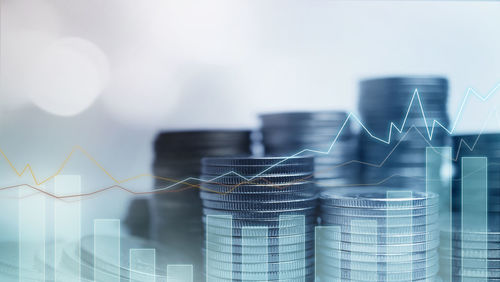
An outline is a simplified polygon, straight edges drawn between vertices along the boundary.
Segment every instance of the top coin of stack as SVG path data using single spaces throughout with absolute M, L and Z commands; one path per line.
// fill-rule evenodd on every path
M 290 158 L 272 157 L 234 158 L 203 158 L 202 178 L 205 180 L 200 195 L 203 201 L 206 236 L 205 248 L 207 281 L 312 281 L 314 269 L 313 258 L 313 231 L 316 219 L 316 193 L 312 182 L 314 166 L 312 157 L 296 157 Z
M 317 247 L 316 264 L 320 281 L 434 281 L 439 270 L 438 255 L 437 249 L 439 245 L 438 212 L 438 195 L 433 193 L 424 193 L 398 190 L 393 192 L 391 188 L 377 187 L 358 187 L 321 192 L 320 197 L 320 216 L 323 226 L 316 229 L 316 241 Z
M 263 143 L 266 154 L 275 155 L 292 155 L 302 150 L 307 149 L 324 152 L 315 154 L 315 180 L 319 188 L 325 188 L 339 186 L 358 182 L 359 166 L 355 164 L 344 164 L 357 158 L 357 136 L 354 132 L 346 112 L 340 111 L 320 111 L 318 112 L 295 112 L 268 114 L 261 115 L 262 126 L 261 128 Z
M 406 187 L 418 190 L 425 187 L 425 170 L 426 146 L 449 146 L 449 137 L 446 131 L 439 126 L 435 126 L 434 121 L 446 127 L 449 123 L 447 112 L 448 83 L 446 78 L 410 76 L 411 77 L 394 77 L 363 80 L 360 85 L 359 109 L 364 126 L 370 133 L 362 132 L 360 139 L 361 160 L 372 165 L 366 165 L 362 167 L 361 176 L 364 184 L 374 184 L 383 181 L 385 185 L 396 187 Z M 391 123 L 395 124 L 399 129 L 403 129 L 402 133 L 397 132 Z M 389 144 L 383 143 L 380 139 L 391 142 Z M 433 138 L 428 138 L 431 133 Z
M 200 160 L 204 157 L 214 156 L 249 155 L 251 142 L 250 137 L 251 132 L 243 130 L 204 130 L 202 131 L 183 131 L 163 132 L 158 135 L 154 143 L 155 158 L 153 165 L 153 171 L 156 176 L 155 189 L 160 189 L 174 185 L 178 181 L 191 177 L 199 177 L 201 170 Z M 179 261 L 178 263 L 194 264 L 194 275 L 201 273 L 201 265 L 202 225 L 201 218 L 202 210 L 197 181 L 190 181 L 185 183 L 179 183 L 170 189 L 183 191 L 165 193 L 159 192 L 154 194 L 152 209 L 152 237 L 168 246 L 173 245 L 178 246 L 190 257 L 190 261 Z

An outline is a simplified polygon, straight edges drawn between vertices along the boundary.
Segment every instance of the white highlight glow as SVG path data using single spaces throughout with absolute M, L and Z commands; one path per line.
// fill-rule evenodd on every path
M 17 0 L 15 1 L 1 1 L 0 18 L 1 19 L 0 30 L 0 95 L 2 103 L 0 105 L 3 108 L 16 108 L 25 104 L 29 103 L 25 78 L 27 73 L 31 68 L 34 61 L 39 56 L 40 52 L 56 39 L 58 35 L 60 25 L 57 13 L 52 4 L 45 1 L 29 0 Z
M 64 38 L 53 43 L 42 52 L 28 72 L 26 83 L 28 87 L 28 92 L 34 104 L 46 111 L 56 115 L 67 116 L 75 115 L 83 111 L 89 107 L 103 90 L 108 79 L 109 73 L 109 69 L 106 57 L 99 48 L 90 42 L 83 39 L 75 38 Z

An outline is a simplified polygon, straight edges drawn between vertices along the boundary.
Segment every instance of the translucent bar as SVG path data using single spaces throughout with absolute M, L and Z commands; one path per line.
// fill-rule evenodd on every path
M 99 271 L 97 267 L 94 268 L 94 281 L 97 282 L 120 282 L 120 220 L 116 219 L 96 219 L 94 222 L 94 266 L 98 265 L 102 262 L 106 262 L 107 266 L 107 272 Z
M 54 275 L 55 281 L 80 281 L 80 247 L 81 225 L 81 203 L 77 198 L 63 199 L 56 199 L 54 203 L 54 234 L 56 241 L 54 245 L 55 257 L 55 266 Z M 80 175 L 59 175 L 55 177 L 54 191 L 56 195 L 61 196 L 79 194 L 81 193 L 81 179 Z M 64 245 L 69 242 L 77 244 L 75 252 L 78 252 L 78 269 L 73 273 L 63 272 L 59 266 L 61 264 Z
M 300 240 L 299 241 L 301 245 L 300 251 L 296 253 L 297 260 L 300 260 L 300 265 L 303 266 L 299 268 L 302 273 L 301 277 L 304 277 L 304 278 L 299 281 L 305 281 L 305 245 L 306 238 L 305 231 L 305 215 L 280 215 L 279 220 L 280 229 L 279 230 L 279 234 L 280 238 L 279 243 L 279 254 L 289 251 L 285 239 L 282 237 L 293 236 L 298 236 Z M 282 273 L 286 273 L 282 266 L 285 262 L 280 255 L 279 264 L 280 275 L 279 279 L 290 279 Z M 290 226 L 294 226 L 291 229 Z
M 193 265 L 167 265 L 167 282 L 193 282 Z
M 340 226 L 315 226 L 315 275 L 316 279 L 321 279 L 323 275 L 327 274 L 327 275 L 335 277 L 339 277 L 340 273 L 341 263 L 341 255 L 340 251 L 341 245 L 340 238 L 341 240 L 341 230 Z M 322 251 L 326 250 L 326 247 L 329 247 L 326 254 Z M 339 234 L 338 237 L 332 234 Z M 335 239 L 328 239 L 333 238 Z
M 453 257 L 452 250 L 452 238 L 449 236 L 452 229 L 452 173 L 452 151 L 451 147 L 426 147 L 426 192 L 432 192 L 439 195 L 439 223 L 441 230 L 446 231 L 441 233 L 441 237 L 440 244 L 441 248 L 440 253 L 446 257 L 449 258 Z M 445 281 L 452 281 L 452 260 L 440 261 L 440 277 Z
M 216 264 L 222 265 L 224 269 L 232 269 L 232 257 L 228 260 L 224 262 L 216 262 L 212 259 L 220 255 L 215 246 L 220 245 L 221 240 L 228 243 L 231 242 L 231 244 L 226 244 L 229 249 L 227 253 L 232 253 L 232 215 L 207 215 L 206 220 L 206 250 L 205 265 L 206 281 L 209 282 L 226 281 L 223 279 L 218 279 L 217 270 L 222 268 Z M 228 276 L 232 277 L 233 273 L 231 272 Z
M 402 234 L 400 233 L 391 232 L 391 226 L 398 226 L 402 225 L 407 226 L 412 226 L 412 205 L 410 204 L 408 209 L 401 209 L 397 210 L 396 208 L 398 204 L 391 201 L 387 201 L 387 208 L 386 212 L 387 218 L 386 222 L 387 236 L 397 236 Z M 410 232 L 401 237 L 400 246 L 386 246 L 386 252 L 390 254 L 406 253 L 410 253 L 413 251 L 412 246 L 412 231 L 410 230 Z M 410 200 L 414 197 L 412 191 L 387 191 L 387 199 L 396 198 L 401 198 Z M 413 269 L 404 269 L 398 268 L 398 264 L 390 264 L 386 264 L 386 271 L 391 272 L 412 272 Z M 394 281 L 396 280 L 386 279 L 389 281 Z
M 473 231 L 478 233 L 477 239 L 478 244 L 482 244 L 481 249 L 488 249 L 488 243 L 487 237 L 488 227 L 488 210 L 487 205 L 488 201 L 487 176 L 487 158 L 481 157 L 464 157 L 462 160 L 462 196 L 461 200 L 462 208 L 462 232 Z M 462 260 L 461 267 L 469 269 L 487 269 L 488 264 L 486 255 L 478 260 L 479 265 L 468 265 L 469 260 L 463 260 L 463 255 L 467 248 L 462 243 Z M 476 278 L 475 281 L 488 281 L 486 276 L 481 278 Z
M 155 249 L 130 249 L 130 282 L 156 282 L 155 271 L 156 267 L 155 256 Z
M 250 280 L 268 281 L 268 275 L 267 277 L 268 267 L 268 258 L 264 255 L 269 253 L 268 248 L 268 244 L 264 244 L 260 246 L 255 246 L 249 243 L 256 237 L 263 238 L 266 242 L 268 239 L 268 227 L 250 226 L 248 227 L 243 227 L 242 230 L 242 281 Z M 253 259 L 249 259 L 248 256 L 252 257 L 254 253 L 263 254 L 259 260 Z
M 19 194 L 20 199 L 18 207 L 19 223 L 19 232 L 18 236 L 19 248 L 19 281 L 37 280 L 42 281 L 46 280 L 45 273 L 45 268 L 36 267 L 34 258 L 37 253 L 41 253 L 40 257 L 42 260 L 41 265 L 45 265 L 45 252 L 46 232 L 45 228 L 46 222 L 45 218 L 46 216 L 46 196 L 42 194 L 32 195 L 33 191 L 26 189 L 20 189 Z

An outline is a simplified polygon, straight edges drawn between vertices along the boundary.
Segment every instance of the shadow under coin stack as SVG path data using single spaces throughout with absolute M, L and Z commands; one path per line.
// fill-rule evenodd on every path
M 207 281 L 313 281 L 314 265 L 313 234 L 316 217 L 316 193 L 312 182 L 314 165 L 313 157 L 282 158 L 278 157 L 240 158 L 203 158 L 202 178 L 204 182 L 200 193 L 203 203 L 203 218 L 205 225 L 205 245 L 204 250 Z
M 399 190 L 395 191 L 381 187 L 359 187 L 348 189 L 339 189 L 335 191 L 326 191 L 320 194 L 320 215 L 323 225 L 316 228 L 316 258 L 317 276 L 321 282 L 326 281 L 435 281 L 439 268 L 438 252 L 439 240 L 438 215 L 438 195 L 433 193 L 426 193 Z
M 500 149 L 500 133 L 483 133 L 479 134 L 453 135 L 453 151 L 457 157 L 457 161 L 453 163 L 454 167 L 453 184 L 453 233 L 443 230 L 441 240 L 448 243 L 441 245 L 441 250 L 442 277 L 449 277 L 455 281 L 500 281 L 500 275 Z
M 422 191 L 425 187 L 425 173 L 426 147 L 431 145 L 436 147 L 449 146 L 450 141 L 447 132 L 438 125 L 433 124 L 434 119 L 447 128 L 449 121 L 447 110 L 448 83 L 446 78 L 436 77 L 398 77 L 363 80 L 360 85 L 359 109 L 364 126 L 373 136 L 363 130 L 360 137 L 361 161 L 371 164 L 362 166 L 361 175 L 363 183 L 375 185 L 382 182 L 385 186 L 411 188 L 417 191 Z M 392 135 L 388 135 L 391 131 L 391 121 L 400 129 L 404 129 L 401 134 L 392 126 Z M 414 93 L 418 89 L 418 98 Z M 389 144 L 382 142 L 391 140 Z M 432 140 L 428 135 L 432 133 Z M 425 111 L 425 120 L 422 112 Z
M 351 126 L 352 124 L 347 120 L 348 114 L 342 111 L 321 111 L 319 112 L 296 112 L 269 114 L 260 115 L 262 126 L 261 130 L 263 143 L 266 154 L 286 156 L 292 155 L 302 150 L 307 149 L 324 152 L 315 154 L 315 182 L 321 190 L 348 184 L 359 183 L 359 164 L 354 163 L 344 164 L 350 161 L 358 159 L 358 139 Z M 336 138 L 341 129 L 341 134 Z M 329 150 L 334 141 L 334 146 Z
M 202 264 L 201 249 L 203 238 L 203 229 L 201 220 L 202 210 L 199 194 L 199 181 L 190 181 L 172 186 L 178 181 L 191 177 L 199 177 L 201 170 L 201 161 L 203 157 L 217 156 L 246 155 L 250 154 L 250 131 L 224 130 L 207 130 L 203 131 L 183 131 L 163 132 L 158 135 L 154 143 L 155 157 L 153 169 L 155 175 L 164 179 L 157 178 L 155 182 L 155 189 L 171 187 L 167 190 L 180 190 L 176 192 L 155 193 L 152 202 L 152 238 L 169 246 L 179 247 L 189 257 L 189 261 L 179 261 L 175 263 L 183 264 L 193 264 L 195 281 L 201 280 Z

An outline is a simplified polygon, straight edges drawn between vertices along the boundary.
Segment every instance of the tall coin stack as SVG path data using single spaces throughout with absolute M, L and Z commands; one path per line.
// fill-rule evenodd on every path
M 453 184 L 453 232 L 446 230 L 442 231 L 441 239 L 449 243 L 441 245 L 440 251 L 441 263 L 443 267 L 442 276 L 459 281 L 495 281 L 500 280 L 500 175 L 500 133 L 483 133 L 479 134 L 453 135 L 453 150 L 456 154 L 457 159 L 453 163 L 454 167 Z M 463 167 L 465 158 L 484 158 L 488 159 L 475 161 L 476 165 Z M 462 195 L 463 189 L 468 189 L 467 195 Z M 466 185 L 463 177 L 469 180 Z M 488 166 L 477 165 L 482 162 Z
M 316 220 L 316 193 L 312 182 L 314 166 L 313 157 L 300 157 L 286 158 L 274 157 L 244 158 L 236 157 L 232 158 L 203 158 L 202 177 L 204 181 L 200 195 L 202 199 L 205 228 L 205 238 L 206 276 L 209 281 L 313 281 L 314 265 L 313 233 Z
M 238 154 L 250 154 L 250 131 L 222 130 L 207 130 L 203 131 L 183 131 L 163 132 L 158 135 L 154 143 L 155 157 L 153 168 L 154 173 L 157 177 L 155 183 L 155 189 L 161 189 L 172 185 L 181 180 L 191 177 L 199 178 L 201 170 L 201 158 L 212 156 L 228 156 Z M 154 194 L 152 209 L 152 238 L 163 243 L 168 247 L 174 246 L 183 250 L 185 255 L 190 258 L 189 261 L 178 261 L 177 263 L 194 265 L 195 280 L 200 281 L 202 262 L 201 249 L 203 238 L 203 232 L 201 219 L 202 211 L 201 201 L 199 195 L 199 181 L 189 181 L 172 187 L 168 190 L 175 190 L 179 192 L 160 191 Z
M 322 225 L 316 230 L 316 242 L 317 246 L 316 263 L 319 281 L 433 281 L 439 270 L 438 250 L 439 242 L 438 213 L 438 194 L 397 190 L 381 187 L 357 187 L 322 192 L 320 196 L 320 214 Z
M 369 133 L 363 130 L 360 139 L 361 160 L 369 164 L 362 167 L 361 176 L 364 184 L 374 184 L 380 183 L 394 187 L 405 187 L 422 191 L 425 186 L 425 172 L 426 146 L 450 146 L 449 136 L 446 131 L 433 121 L 438 121 L 440 125 L 447 127 L 449 123 L 447 112 L 448 83 L 446 78 L 438 77 L 416 77 L 395 77 L 363 80 L 360 85 L 359 109 L 362 121 Z M 399 133 L 393 126 L 390 136 L 392 122 L 403 132 Z M 415 91 L 418 90 L 418 97 Z M 432 138 L 428 137 L 432 133 Z
M 324 152 L 315 154 L 315 181 L 321 190 L 348 184 L 359 183 L 359 164 L 352 163 L 346 164 L 350 161 L 358 159 L 358 141 L 357 134 L 353 131 L 352 124 L 347 120 L 348 114 L 342 111 L 322 111 L 318 112 L 297 112 L 266 114 L 261 115 L 262 126 L 261 130 L 264 148 L 267 155 L 292 155 L 304 149 L 309 149 Z

